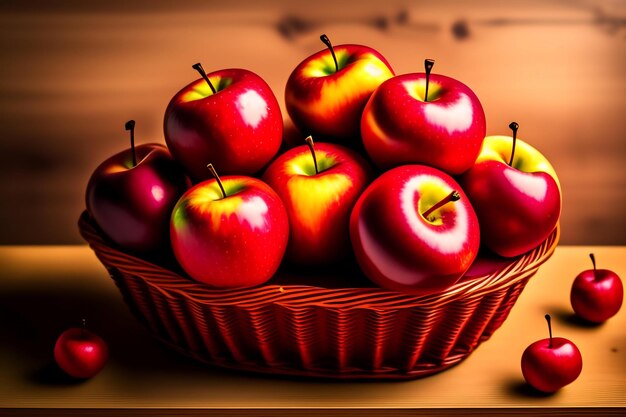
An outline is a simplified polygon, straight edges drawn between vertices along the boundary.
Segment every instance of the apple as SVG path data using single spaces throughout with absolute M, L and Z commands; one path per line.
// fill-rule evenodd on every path
M 278 151 L 282 141 L 283 121 L 279 105 L 272 91 L 265 81 L 253 72 L 243 69 L 226 69 L 206 74 L 200 64 L 194 64 L 194 68 L 203 76 L 181 89 L 171 100 L 165 112 L 164 121 L 164 132 L 166 143 L 172 154 L 185 168 L 194 181 L 206 180 L 210 175 L 205 168 L 210 161 L 219 161 L 218 168 L 222 174 L 252 175 L 265 167 Z
M 373 177 L 371 167 L 362 157 L 353 151 L 339 145 L 319 142 L 315 145 L 311 136 L 306 139 L 308 146 L 302 145 L 286 152 L 273 161 L 262 177 L 279 195 L 286 207 L 290 225 L 290 236 L 286 258 L 292 262 L 299 264 L 327 264 L 347 257 L 351 250 L 349 235 L 349 219 L 351 211 L 357 199 Z
M 518 125 L 514 121 L 509 125 L 513 131 L 513 139 L 499 136 L 485 138 L 482 150 L 474 166 L 463 175 L 460 181 L 476 212 L 480 223 L 482 242 L 487 247 L 502 257 L 513 257 L 523 254 L 537 246 L 548 237 L 557 225 L 561 211 L 561 196 L 559 183 L 555 171 L 545 157 L 538 151 L 524 142 L 516 138 Z
M 454 179 L 442 171 L 424 165 L 405 165 L 387 171 L 374 181 L 363 193 L 353 209 L 350 220 L 350 234 L 356 258 L 363 272 L 374 282 L 386 289 L 417 294 L 426 294 L 442 290 L 457 282 L 468 269 L 477 255 L 480 239 L 478 221 L 469 200 Z
M 523 375 L 528 384 L 540 391 L 547 393 L 552 393 L 569 384 L 578 378 L 582 370 L 582 359 L 581 354 L 576 345 L 567 339 L 558 337 L 552 338 L 551 319 L 548 313 L 545 317 L 548 323 L 550 337 L 535 342 L 528 346 L 523 353 L 521 360 L 521 367 Z
M 383 82 L 372 95 L 364 108 L 361 120 L 361 133 L 364 147 L 375 164 L 385 169 L 405 164 L 424 164 L 440 169 L 451 175 L 461 174 L 472 166 L 479 153 L 486 130 L 485 116 L 481 103 L 471 89 L 459 81 L 442 75 L 430 74 L 434 60 L 425 60 L 426 72 L 400 75 Z
M 620 310 L 623 300 L 623 286 L 620 278 L 615 272 L 605 269 L 597 269 L 595 257 L 593 253 L 590 256 L 593 266 L 592 270 L 588 269 L 578 274 L 573 283 L 570 296 L 572 306 L 576 314 L 580 317 L 590 322 L 601 323 L 614 316 Z
M 56 362 L 61 369 L 69 375 L 76 378 L 91 378 L 101 371 L 108 359 L 108 348 L 103 339 L 94 333 L 86 329 L 86 323 L 83 318 L 83 323 L 81 328 L 71 328 L 63 332 L 58 338 L 55 344 L 54 351 L 54 357 Z
M 372 92 L 384 81 L 394 76 L 394 72 L 385 58 L 378 51 L 366 46 L 349 44 L 333 46 L 326 35 L 321 35 L 320 39 L 327 45 L 327 49 L 318 52 L 308 57 L 295 68 L 288 79 L 285 90 L 286 109 L 290 117 L 302 134 L 346 144 L 358 143 L 361 113 Z
M 189 181 L 179 163 L 174 160 L 165 146 L 158 144 L 146 144 L 134 147 L 134 134 L 135 120 L 129 120 L 125 126 L 130 131 L 131 148 L 114 155 L 103 162 L 96 168 L 89 180 L 86 191 L 86 208 L 99 227 L 111 240 L 124 249 L 136 252 L 152 252 L 169 246 L 169 218 L 172 210 L 178 199 L 189 186 Z
M 270 279 L 278 268 L 286 250 L 289 234 L 289 224 L 286 210 L 278 195 L 265 183 L 257 179 L 244 176 L 225 176 L 220 179 L 211 163 L 207 166 L 215 178 L 200 183 L 189 189 L 180 199 L 172 212 L 170 232 L 173 251 L 178 262 L 191 278 L 217 288 L 239 288 L 259 285 Z

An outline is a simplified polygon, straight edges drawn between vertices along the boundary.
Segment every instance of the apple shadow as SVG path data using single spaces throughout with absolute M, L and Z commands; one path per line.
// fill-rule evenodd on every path
M 41 288 L 37 287 L 4 289 L 0 294 L 0 332 L 3 336 L 1 346 L 16 363 L 9 369 L 20 374 L 15 375 L 37 385 L 48 385 L 57 386 L 81 384 L 85 379 L 76 379 L 64 373 L 56 364 L 53 357 L 54 346 L 57 338 L 67 328 L 80 326 L 80 318 L 87 318 L 87 327 L 103 338 L 109 347 L 109 359 L 106 366 L 112 366 L 148 376 L 156 374 L 195 375 L 199 377 L 214 370 L 170 349 L 154 338 L 132 314 L 117 291 L 101 291 L 84 283 L 70 288 L 62 286 Z
M 87 281 L 72 286 L 4 288 L 0 293 L 0 334 L 0 346 L 14 362 L 10 369 L 14 376 L 36 386 L 66 387 L 79 386 L 89 380 L 72 377 L 59 368 L 54 360 L 53 352 L 56 339 L 66 328 L 79 326 L 81 318 L 86 317 L 88 328 L 103 338 L 109 347 L 109 359 L 102 372 L 107 372 L 108 366 L 123 372 L 134 380 L 151 380 L 165 375 L 172 381 L 190 379 L 200 381 L 248 378 L 253 377 L 276 381 L 277 375 L 230 370 L 204 363 L 175 350 L 158 340 L 132 313 L 117 290 L 103 292 L 101 286 L 92 287 Z M 131 387 L 137 393 L 142 393 L 149 388 Z M 63 283 L 61 279 L 53 282 Z M 110 286 L 116 286 L 111 280 Z
M 555 396 L 559 392 L 551 393 L 546 393 L 538 390 L 533 387 L 522 379 L 520 378 L 512 378 L 505 382 L 503 386 L 507 394 L 515 397 L 532 398 L 547 398 Z
M 55 362 L 51 360 L 39 368 L 36 368 L 28 377 L 29 381 L 37 385 L 58 386 L 68 386 L 79 385 L 85 382 L 87 379 L 73 377 L 62 371 Z
M 591 329 L 596 329 L 602 326 L 604 323 L 597 323 L 588 321 L 578 316 L 573 312 L 567 309 L 561 308 L 550 308 L 551 312 L 552 316 L 557 319 L 561 322 L 574 327 L 581 327 Z
M 352 256 L 349 256 L 333 264 L 332 271 L 329 271 L 328 265 L 317 265 L 301 266 L 286 262 L 282 265 L 277 273 L 268 283 L 272 285 L 306 285 L 331 289 L 344 288 L 375 288 L 375 284 L 365 276 L 358 266 L 356 259 Z

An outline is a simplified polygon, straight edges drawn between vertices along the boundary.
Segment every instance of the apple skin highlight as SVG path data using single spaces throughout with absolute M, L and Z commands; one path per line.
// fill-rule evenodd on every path
M 590 254 L 594 267 L 593 269 L 588 269 L 578 274 L 573 283 L 570 294 L 570 301 L 573 309 L 577 316 L 589 322 L 596 323 L 601 323 L 616 315 L 621 308 L 623 301 L 623 285 L 619 276 L 613 271 L 606 269 L 597 269 L 594 254 Z
M 378 285 L 391 290 L 423 295 L 443 290 L 458 281 L 467 270 L 477 255 L 480 243 L 480 232 L 476 215 L 467 197 L 453 178 L 441 171 L 431 167 L 420 165 L 405 165 L 388 171 L 375 180 L 363 193 L 353 209 L 350 221 L 350 233 L 353 247 L 358 263 L 365 274 Z M 448 203 L 436 211 L 427 219 L 422 214 L 453 191 L 457 191 L 460 196 L 459 201 Z
M 372 92 L 384 81 L 395 75 L 389 63 L 379 52 L 366 46 L 346 44 L 334 46 L 340 70 L 336 71 L 329 49 L 321 50 L 302 61 L 292 72 L 287 82 L 285 90 L 285 100 L 287 111 L 291 119 L 303 135 L 311 135 L 318 139 L 323 139 L 347 145 L 360 141 L 360 120 L 363 109 Z
M 185 168 L 192 179 L 196 182 L 209 178 L 211 174 L 206 170 L 207 163 L 214 163 L 221 175 L 251 175 L 257 173 L 276 155 L 282 142 L 283 122 L 279 104 L 271 89 L 263 79 L 253 72 L 242 69 L 226 69 L 206 74 L 217 91 L 213 93 L 205 81 L 201 78 L 182 88 L 171 100 L 166 109 L 164 119 L 164 134 L 166 143 L 172 154 Z
M 536 341 L 527 347 L 521 356 L 521 368 L 524 379 L 534 388 L 545 393 L 553 393 L 576 380 L 581 373 L 583 365 L 582 356 L 576 345 L 569 340 L 561 337 L 552 337 L 551 319 L 550 315 L 546 314 L 550 337 Z
M 172 249 L 180 265 L 193 279 L 217 288 L 239 288 L 259 285 L 270 279 L 278 269 L 286 249 L 289 233 L 288 218 L 282 201 L 268 185 L 257 179 L 243 176 L 224 176 L 221 180 L 226 193 L 224 198 L 216 179 L 204 181 L 189 189 L 177 203 L 172 213 L 170 230 Z
M 429 102 L 424 101 L 426 78 L 424 72 L 397 76 L 386 81 L 372 94 L 363 112 L 361 120 L 361 132 L 363 143 L 368 154 L 375 164 L 384 169 L 406 164 L 425 164 L 439 169 L 451 175 L 461 174 L 472 166 L 480 152 L 486 129 L 485 115 L 481 103 L 471 89 L 464 84 L 451 78 L 436 74 L 430 74 L 429 91 Z
M 314 145 L 319 171 L 316 175 L 310 150 L 304 145 L 291 149 L 280 156 L 271 164 L 263 175 L 263 179 L 278 193 L 286 207 L 290 223 L 290 238 L 286 257 L 290 262 L 303 265 L 326 264 L 350 257 L 349 220 L 351 211 L 358 197 L 373 178 L 373 172 L 369 163 L 355 152 L 339 145 L 319 142 Z
M 480 223 L 482 243 L 492 251 L 503 257 L 515 257 L 527 252 L 537 246 L 551 234 L 556 227 L 561 214 L 562 200 L 558 178 L 552 166 L 542 154 L 524 141 L 517 139 L 513 164 L 509 166 L 512 138 L 504 136 L 486 137 L 481 152 L 476 162 L 460 179 L 460 183 L 468 196 L 476 212 Z
M 74 378 L 85 379 L 93 377 L 103 369 L 108 359 L 109 355 L 108 347 L 102 338 L 89 330 L 82 328 L 74 327 L 63 332 L 58 338 L 55 344 L 54 351 L 54 357 L 57 364 L 63 371 Z
M 172 210 L 178 199 L 189 186 L 189 181 L 180 165 L 172 157 L 167 149 L 161 144 L 144 144 L 135 147 L 137 165 L 133 167 L 131 150 L 126 150 L 112 156 L 100 164 L 94 171 L 89 180 L 86 190 L 86 206 L 88 211 L 105 234 L 115 243 L 126 250 L 139 253 L 155 252 L 169 247 L 169 218 Z

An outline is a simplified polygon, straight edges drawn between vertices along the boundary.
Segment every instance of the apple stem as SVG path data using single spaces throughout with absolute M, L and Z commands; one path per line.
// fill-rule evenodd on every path
M 315 173 L 318 174 L 319 173 L 315 150 L 314 149 L 314 142 L 312 136 L 308 136 L 305 140 L 308 146 L 312 156 L 314 164 L 315 169 Z
M 455 190 L 449 194 L 437 203 L 431 207 L 423 213 L 422 212 L 422 216 L 428 219 L 431 214 L 435 211 L 440 208 L 444 205 L 450 202 L 458 201 L 461 198 L 459 192 Z
M 136 156 L 134 140 L 134 134 L 135 122 L 134 120 L 130 120 L 125 123 L 125 130 L 130 132 L 131 150 L 133 167 L 137 166 L 136 160 Z
M 512 130 L 513 134 L 512 147 L 510 159 L 508 163 L 509 166 L 512 166 L 513 162 L 516 144 L 516 140 L 517 132 L 519 127 L 518 123 L 514 122 L 509 123 L 509 128 Z
M 81 329 L 81 337 L 84 337 L 86 328 L 86 319 L 84 318 L 82 318 Z
M 326 34 L 322 34 L 319 39 L 327 46 L 331 53 L 335 66 L 335 72 L 339 71 L 338 63 L 334 50 L 334 49 L 329 38 L 328 38 Z
M 552 346 L 553 348 L 552 337 L 551 316 L 548 314 L 546 314 L 545 317 L 546 320 L 548 325 L 549 333 L 549 347 L 551 350 Z
M 212 91 L 213 94 L 216 94 L 216 90 L 211 82 L 208 77 L 201 64 L 202 63 L 197 63 L 193 65 L 192 64 L 192 68 L 199 72 L 202 77 L 206 82 Z
M 597 280 L 597 272 L 595 256 L 593 253 L 590 253 L 589 255 L 591 259 L 593 265 L 594 273 L 594 280 Z
M 210 162 L 207 166 L 208 170 L 209 170 L 216 180 L 220 189 L 222 194 L 222 198 L 226 198 L 228 196 L 227 195 L 224 188 L 219 176 L 216 171 L 214 167 Z
M 426 84 L 424 100 L 426 102 L 428 102 L 428 98 L 429 80 L 431 71 L 434 65 L 435 61 L 431 59 L 425 59 L 424 63 L 425 67 L 426 77 Z

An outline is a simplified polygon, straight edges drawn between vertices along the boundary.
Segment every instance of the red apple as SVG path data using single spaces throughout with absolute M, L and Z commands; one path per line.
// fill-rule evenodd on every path
M 604 322 L 615 315 L 620 310 L 623 300 L 623 286 L 620 278 L 615 272 L 605 269 L 596 269 L 596 263 L 594 254 L 590 254 L 593 265 L 593 270 L 589 269 L 582 272 L 575 278 L 571 291 L 570 300 L 575 313 L 580 317 L 588 321 L 598 323 Z
M 546 315 L 550 336 L 548 339 L 543 339 L 533 343 L 527 347 L 522 356 L 521 361 L 521 367 L 524 378 L 531 386 L 540 391 L 548 393 L 552 393 L 569 384 L 578 378 L 582 370 L 582 358 L 580 352 L 574 343 L 564 338 L 552 338 L 550 315 Z
M 71 328 L 63 332 L 57 339 L 54 349 L 54 357 L 56 362 L 61 369 L 68 374 L 76 378 L 90 378 L 99 373 L 106 363 L 108 358 L 108 348 L 104 340 L 94 333 L 85 328 L 85 320 L 83 320 L 83 328 Z
M 440 75 L 430 75 L 433 61 L 427 60 L 426 73 L 416 73 L 397 76 L 386 81 L 372 94 L 363 112 L 361 123 L 361 134 L 366 151 L 374 162 L 382 168 L 388 168 L 404 164 L 426 164 L 442 170 L 452 175 L 460 174 L 471 167 L 479 153 L 486 130 L 485 115 L 479 100 L 469 87 L 454 79 Z
M 557 225 L 561 211 L 561 192 L 556 174 L 547 160 L 540 152 L 520 140 L 516 140 L 517 125 L 514 121 L 511 126 L 514 131 L 514 138 L 498 137 L 487 137 L 475 165 L 462 176 L 461 184 L 477 213 L 481 229 L 482 242 L 495 253 L 505 257 L 512 257 L 520 255 L 534 248 L 547 238 Z
M 478 222 L 472 206 L 458 184 L 448 175 L 434 168 L 420 165 L 406 165 L 387 171 L 372 183 L 363 193 L 353 209 L 350 221 L 350 235 L 357 260 L 363 271 L 370 279 L 382 287 L 394 290 L 419 294 L 425 294 L 442 290 L 455 283 L 468 269 L 477 255 L 480 239 Z
M 286 107 L 290 117 L 302 134 L 340 142 L 346 144 L 358 140 L 361 114 L 366 103 L 373 91 L 384 81 L 392 77 L 394 73 L 386 59 L 377 51 L 366 46 L 346 44 L 333 47 L 325 35 L 321 35 L 322 40 L 329 48 L 309 56 L 294 69 L 288 80 L 285 91 Z
M 164 123 L 165 140 L 173 156 L 182 163 L 194 181 L 204 180 L 210 176 L 206 169 L 207 164 L 212 161 L 219 161 L 217 167 L 222 174 L 252 174 L 261 170 L 276 154 L 281 144 L 283 123 L 279 105 L 271 89 L 263 79 L 254 73 L 243 69 L 225 69 L 205 75 L 200 64 L 195 64 L 194 68 L 200 72 L 204 79 L 199 79 L 182 88 L 171 100 L 165 112 Z
M 264 283 L 271 278 L 278 268 L 288 243 L 289 227 L 286 209 L 277 194 L 266 184 L 260 180 L 244 176 L 226 176 L 220 179 L 209 163 L 209 170 L 214 173 L 215 179 L 202 182 L 189 189 L 180 199 L 173 210 L 171 220 L 171 243 L 176 258 L 184 270 L 194 279 L 214 287 L 221 288 L 249 287 Z
M 190 185 L 181 166 L 174 160 L 165 146 L 158 144 L 147 144 L 134 147 L 134 120 L 126 123 L 127 130 L 131 130 L 131 148 L 115 155 L 101 163 L 92 174 L 86 189 L 86 208 L 103 232 L 113 241 L 124 249 L 139 252 L 150 252 L 169 246 L 169 220 L 171 212 L 178 199 Z
M 350 213 L 357 199 L 372 178 L 371 167 L 362 157 L 350 150 L 338 145 L 318 142 L 313 149 L 313 140 L 308 136 L 309 149 L 304 145 L 294 148 L 279 156 L 268 168 L 263 178 L 280 196 L 286 207 L 290 224 L 290 238 L 287 250 L 287 258 L 294 263 L 303 264 L 329 263 L 346 257 L 350 254 L 349 225 Z

